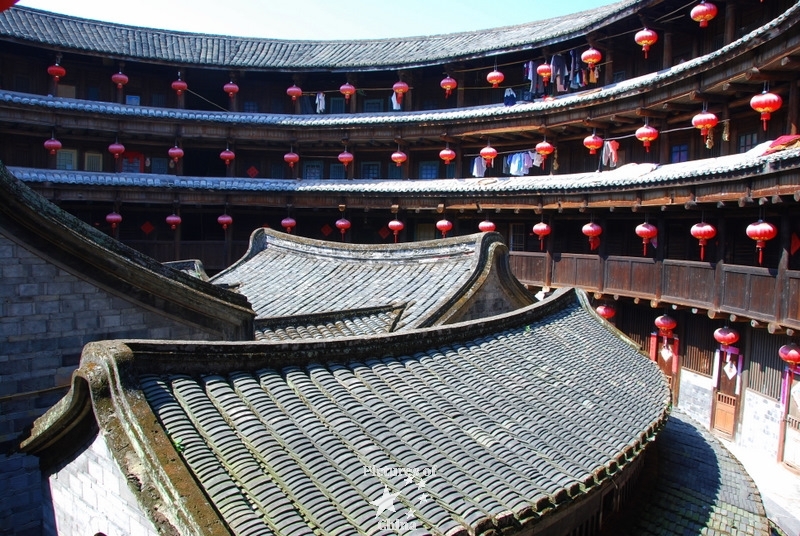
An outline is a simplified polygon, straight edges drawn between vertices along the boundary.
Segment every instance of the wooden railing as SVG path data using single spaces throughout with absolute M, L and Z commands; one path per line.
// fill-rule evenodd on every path
M 658 261 L 649 258 L 616 256 L 602 257 L 595 255 L 561 253 L 548 257 L 548 253 L 532 252 L 510 252 L 511 268 L 516 277 L 525 284 L 537 287 L 578 287 L 588 291 L 699 308 L 722 313 L 740 315 L 759 322 L 778 324 L 800 330 L 800 271 L 691 261 L 668 260 Z

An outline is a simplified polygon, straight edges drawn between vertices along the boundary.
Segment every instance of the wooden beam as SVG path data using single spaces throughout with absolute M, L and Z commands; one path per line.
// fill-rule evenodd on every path
M 594 120 L 589 118 L 583 120 L 583 124 L 588 127 L 593 128 L 605 130 L 611 128 L 613 125 L 613 123 L 605 121 Z
M 746 72 L 745 77 L 748 81 L 787 81 L 796 80 L 799 74 L 795 71 L 783 71 L 761 70 L 755 67 Z
M 673 102 L 667 102 L 662 105 L 663 109 L 668 111 L 689 112 L 697 112 L 697 105 L 686 104 Z
M 774 322 L 769 322 L 767 325 L 767 329 L 769 333 L 774 335 L 778 334 L 782 334 L 785 333 L 784 327 L 779 324 Z
M 722 85 L 722 91 L 730 93 L 753 93 L 758 91 L 759 87 L 753 83 L 753 85 L 744 83 L 732 82 L 727 82 Z
M 794 71 L 800 70 L 800 57 L 791 55 L 787 55 L 780 60 L 780 66 L 790 70 L 796 70 Z
M 658 118 L 663 119 L 669 117 L 669 111 L 660 111 L 647 109 L 647 108 L 640 107 L 636 109 L 636 115 L 641 117 Z
M 728 102 L 729 98 L 725 95 L 720 95 L 706 92 L 696 91 L 691 91 L 689 96 L 691 100 L 701 102 L 710 102 L 723 103 Z
M 610 116 L 610 120 L 615 123 L 628 124 L 635 124 L 640 122 L 638 119 L 625 117 L 625 116 L 615 114 L 615 115 Z

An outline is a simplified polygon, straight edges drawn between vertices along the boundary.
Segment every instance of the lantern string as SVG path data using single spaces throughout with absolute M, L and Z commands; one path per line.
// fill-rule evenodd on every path
M 187 89 L 183 91 L 186 93 L 190 93 L 195 96 L 201 99 L 207 103 L 223 111 L 228 112 L 229 110 L 213 102 L 199 94 L 187 88 Z

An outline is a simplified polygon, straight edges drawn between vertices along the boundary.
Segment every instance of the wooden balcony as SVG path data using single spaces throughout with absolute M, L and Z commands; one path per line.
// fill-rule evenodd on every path
M 595 293 L 650 300 L 652 304 L 666 303 L 707 310 L 710 317 L 720 313 L 748 318 L 755 323 L 767 324 L 772 331 L 782 328 L 800 329 L 800 271 L 692 261 L 674 260 L 659 261 L 648 258 L 561 253 L 550 256 L 543 252 L 511 252 L 510 261 L 513 273 L 524 284 L 536 287 L 579 287 Z

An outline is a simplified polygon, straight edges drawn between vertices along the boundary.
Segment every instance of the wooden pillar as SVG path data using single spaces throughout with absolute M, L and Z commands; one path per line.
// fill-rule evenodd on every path
M 725 245 L 727 229 L 726 220 L 723 214 L 717 221 L 717 240 L 718 245 L 716 251 L 714 285 L 715 287 L 713 301 L 713 307 L 715 311 L 719 310 L 720 305 L 722 301 L 724 290 L 724 271 Z
M 553 253 L 554 249 L 554 240 L 552 239 L 553 229 L 555 227 L 554 222 L 550 221 L 551 231 L 551 235 L 545 238 L 546 242 L 546 246 L 545 250 L 546 254 L 545 261 L 544 288 L 548 290 L 551 288 L 552 280 L 554 257 Z
M 460 108 L 464 107 L 465 95 L 465 72 L 457 72 L 454 77 L 457 81 L 456 96 L 456 107 Z
M 724 44 L 729 44 L 735 39 L 736 33 L 736 25 L 737 7 L 735 2 L 724 2 L 725 9 L 724 32 Z
M 787 132 L 792 135 L 798 134 L 798 81 L 791 81 L 789 84 L 789 90 L 787 108 L 787 116 L 785 132 Z
M 790 216 L 784 212 L 781 217 L 780 223 L 778 228 L 779 232 L 781 252 L 778 264 L 773 293 L 775 301 L 773 309 L 775 313 L 773 320 L 779 323 L 785 316 L 789 309 L 789 292 L 785 292 L 788 287 L 789 283 L 786 272 L 789 266 L 789 260 L 791 253 L 791 238 L 792 230 Z
M 604 85 L 609 85 L 613 83 L 614 59 L 613 48 L 610 42 L 609 45 L 604 51 L 605 55 L 604 78 Z
M 670 68 L 673 63 L 673 55 L 672 51 L 673 47 L 673 34 L 670 32 L 665 32 L 663 42 L 662 65 L 662 69 Z

